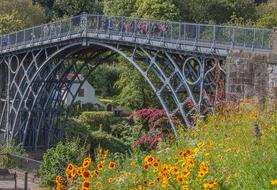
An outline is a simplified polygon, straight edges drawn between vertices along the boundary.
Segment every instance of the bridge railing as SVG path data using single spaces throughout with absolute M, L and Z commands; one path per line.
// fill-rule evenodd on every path
M 93 33 L 121 36 L 123 41 L 125 37 L 130 37 L 135 39 L 139 38 L 170 43 L 199 46 L 203 46 L 213 48 L 219 47 L 223 49 L 230 49 L 234 47 L 253 49 L 259 49 L 270 50 L 272 47 L 272 30 L 266 29 L 248 28 L 233 26 L 198 24 L 146 19 L 130 17 L 109 17 L 101 15 L 91 15 L 83 14 L 78 16 L 26 29 L 9 34 L 0 36 L 0 51 L 11 48 L 15 48 L 24 45 L 31 45 L 37 42 L 40 42 L 52 40 L 58 40 L 64 37 L 68 37 L 76 34 Z

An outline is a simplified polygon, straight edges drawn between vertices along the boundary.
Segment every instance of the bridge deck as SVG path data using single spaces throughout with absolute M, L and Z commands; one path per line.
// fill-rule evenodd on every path
M 214 54 L 226 56 L 228 51 L 233 48 L 240 49 L 246 49 L 252 51 L 271 51 L 272 47 L 272 30 L 266 29 L 246 28 L 229 26 L 198 24 L 164 21 L 140 19 L 141 18 L 113 17 L 107 17 L 99 15 L 91 15 L 83 14 L 78 16 L 63 20 L 23 30 L 7 35 L 0 36 L 0 54 L 7 53 L 43 45 L 50 45 L 54 43 L 61 42 L 82 37 L 83 39 L 92 38 L 96 40 L 103 40 L 107 43 L 126 43 L 130 45 L 139 44 L 151 46 L 156 48 L 189 51 L 195 51 L 208 54 Z

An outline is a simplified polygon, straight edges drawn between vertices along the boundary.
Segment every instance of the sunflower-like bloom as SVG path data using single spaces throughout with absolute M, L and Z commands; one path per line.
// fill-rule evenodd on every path
M 154 168 L 158 168 L 159 166 L 159 162 L 155 161 L 156 162 L 152 162 L 154 163 L 152 164 Z
M 61 176 L 56 176 L 55 182 L 57 183 L 55 184 L 59 184 L 62 183 L 62 179 Z
M 149 165 L 147 164 L 144 165 L 144 170 L 148 170 L 147 171 L 149 170 Z
M 66 172 L 72 172 L 70 171 L 74 170 L 74 165 L 71 163 L 69 163 L 66 169 Z
M 151 164 L 154 160 L 153 156 L 151 155 L 149 155 L 145 157 L 144 162 L 146 164 Z
M 181 171 L 181 176 L 186 177 L 191 173 L 188 171 L 189 170 L 184 169 Z
M 99 176 L 99 172 L 96 170 L 94 170 L 94 174 L 97 178 Z
M 83 168 L 85 168 L 89 166 L 91 162 L 91 158 L 90 157 L 86 157 L 88 158 L 85 158 L 82 164 Z
M 109 150 L 106 150 L 104 153 L 104 157 L 107 157 L 109 154 Z
M 108 178 L 108 182 L 111 183 L 113 182 L 113 178 Z
M 198 172 L 198 176 L 200 177 L 204 177 L 208 172 L 208 167 L 206 163 L 204 162 L 203 161 L 200 165 L 200 168 Z
M 208 183 L 204 183 L 203 186 L 204 189 L 212 189 L 217 187 L 218 185 L 218 183 L 214 180 L 210 181 Z
M 102 157 L 102 152 L 103 152 L 101 147 L 98 151 L 97 157 L 99 158 Z
M 96 185 L 97 188 L 99 188 L 103 186 L 101 182 L 97 182 Z
M 175 175 L 179 173 L 179 169 L 176 167 L 172 167 L 171 170 L 171 174 Z
M 85 170 L 82 172 L 82 176 L 84 180 L 89 180 L 92 176 L 91 172 L 89 171 L 91 170 Z
M 115 162 L 110 162 L 108 168 L 110 169 L 114 169 L 116 166 Z
M 179 184 L 183 184 L 184 182 L 184 177 L 180 175 L 178 175 L 176 179 L 177 183 Z
M 82 167 L 78 167 L 77 169 L 77 173 L 78 175 L 82 175 L 82 174 L 84 170 L 84 168 Z
M 82 190 L 89 190 L 91 186 L 91 183 L 88 181 L 84 181 L 82 184 Z
M 155 185 L 155 183 L 153 182 L 149 182 L 149 187 L 154 187 Z

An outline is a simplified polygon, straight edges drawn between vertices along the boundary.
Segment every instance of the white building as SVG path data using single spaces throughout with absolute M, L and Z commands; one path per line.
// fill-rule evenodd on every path
M 70 92 L 72 93 L 68 93 L 63 99 L 65 99 L 65 102 L 67 105 L 71 103 L 73 99 L 73 95 L 75 95 L 77 91 L 78 91 L 77 95 L 74 101 L 74 103 L 79 101 L 82 104 L 89 104 L 87 103 L 93 104 L 97 104 L 102 106 L 105 107 L 105 105 L 96 98 L 95 93 L 95 89 L 89 84 L 87 80 L 85 80 L 85 81 L 81 88 L 79 90 L 80 85 L 80 81 L 81 81 L 84 79 L 80 74 L 75 80 L 72 85 L 70 89 Z M 68 75 L 67 77 L 70 81 L 71 80 L 73 76 L 72 75 Z

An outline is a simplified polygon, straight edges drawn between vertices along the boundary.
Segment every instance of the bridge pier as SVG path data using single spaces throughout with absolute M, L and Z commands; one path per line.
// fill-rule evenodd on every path
M 251 98 L 256 97 L 260 103 L 265 103 L 267 99 L 270 102 L 277 102 L 277 28 L 274 28 L 273 33 L 273 42 L 272 46 L 273 48 L 271 52 L 258 52 L 238 50 L 235 49 L 230 51 L 226 61 L 226 76 L 227 74 L 226 83 L 226 95 L 228 99 Z

